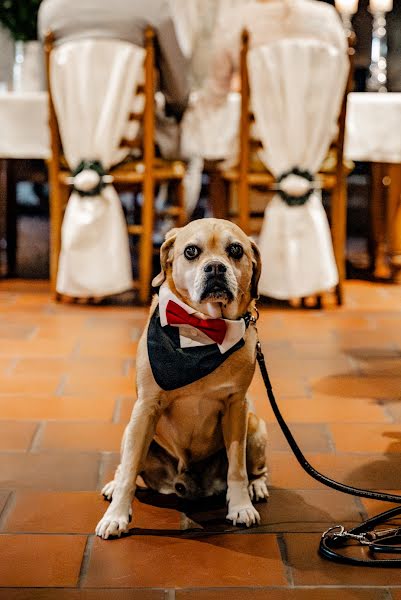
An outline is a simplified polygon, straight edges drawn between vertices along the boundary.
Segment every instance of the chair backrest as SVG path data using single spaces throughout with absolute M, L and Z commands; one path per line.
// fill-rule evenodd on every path
M 239 168 L 243 178 L 248 171 L 251 152 L 255 150 L 259 150 L 263 148 L 262 142 L 255 135 L 254 129 L 255 117 L 251 107 L 251 95 L 248 66 L 248 57 L 250 36 L 247 30 L 243 30 L 241 42 L 240 65 L 241 91 L 240 145 L 240 163 Z M 337 136 L 332 140 L 331 148 L 336 154 L 338 174 L 342 173 L 344 141 L 346 116 L 347 94 L 352 89 L 353 79 L 353 56 L 355 51 L 353 46 L 354 40 L 349 39 L 349 49 L 348 53 L 350 61 L 350 67 L 347 82 L 337 123 Z
M 143 82 L 136 86 L 132 93 L 132 110 L 129 115 L 126 126 L 126 132 L 121 138 L 119 145 L 122 151 L 137 153 L 146 165 L 153 165 L 155 153 L 154 131 L 155 109 L 154 99 L 155 95 L 155 34 L 151 28 L 147 28 L 145 32 L 144 41 L 145 50 Z M 45 50 L 47 81 L 49 100 L 49 120 L 51 139 L 52 160 L 59 166 L 63 163 L 63 151 L 59 125 L 56 112 L 51 82 L 51 55 L 55 48 L 55 41 L 54 34 L 50 32 L 45 39 Z M 129 134 L 130 128 L 134 123 L 138 125 L 133 128 L 138 132 L 132 139 Z

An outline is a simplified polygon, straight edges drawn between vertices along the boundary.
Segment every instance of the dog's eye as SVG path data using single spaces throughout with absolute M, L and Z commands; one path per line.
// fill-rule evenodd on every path
M 194 245 L 190 245 L 185 248 L 184 253 L 185 258 L 189 260 L 193 260 L 199 256 L 201 252 L 200 248 Z
M 227 249 L 228 255 L 232 258 L 237 259 L 241 259 L 244 253 L 243 248 L 240 244 L 236 243 L 232 243 Z

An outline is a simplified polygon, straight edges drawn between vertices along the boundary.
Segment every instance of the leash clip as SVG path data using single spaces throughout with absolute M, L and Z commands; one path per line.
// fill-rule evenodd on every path
M 328 536 L 334 540 L 338 538 L 349 539 L 358 541 L 362 545 L 371 545 L 372 541 L 369 538 L 369 534 L 365 533 L 358 534 L 354 534 L 349 532 L 341 525 L 337 525 L 332 527 L 325 531 L 322 535 L 322 539 L 326 539 Z

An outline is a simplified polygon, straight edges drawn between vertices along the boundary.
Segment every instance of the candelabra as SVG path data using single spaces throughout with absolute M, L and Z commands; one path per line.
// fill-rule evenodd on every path
M 352 18 L 354 14 L 358 11 L 358 6 L 359 0 L 335 0 L 335 4 L 338 11 L 341 17 L 344 29 L 348 38 L 350 47 L 354 45 L 355 35 L 352 23 Z
M 386 15 L 385 11 L 371 9 L 373 13 L 373 25 L 371 51 L 371 63 L 369 69 L 369 75 L 367 83 L 367 89 L 371 92 L 387 92 L 387 55 L 388 51 L 387 40 Z

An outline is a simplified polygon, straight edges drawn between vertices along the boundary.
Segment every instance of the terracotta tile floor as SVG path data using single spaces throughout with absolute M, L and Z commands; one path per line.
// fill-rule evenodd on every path
M 259 506 L 263 525 L 250 531 L 234 531 L 224 520 L 225 510 L 220 501 L 189 505 L 141 491 L 135 501 L 132 535 L 120 541 L 103 541 L 93 536 L 94 527 L 106 506 L 99 493 L 102 483 L 109 479 L 117 463 L 122 432 L 134 403 L 135 348 L 147 315 L 147 309 L 112 306 L 89 307 L 53 304 L 46 282 L 3 282 L 0 287 L 0 600 L 265 600 L 336 600 L 401 600 L 401 570 L 358 569 L 324 562 L 316 553 L 320 532 L 336 523 L 353 524 L 383 509 L 383 505 L 332 492 L 308 477 L 294 460 L 266 402 L 262 379 L 256 375 L 249 394 L 269 426 L 270 501 Z M 351 282 L 347 285 L 345 308 L 314 311 L 263 309 L 259 327 L 272 380 L 283 411 L 306 454 L 317 468 L 344 482 L 377 489 L 401 491 L 401 287 Z M 195 526 L 205 529 L 201 536 L 184 530 Z

